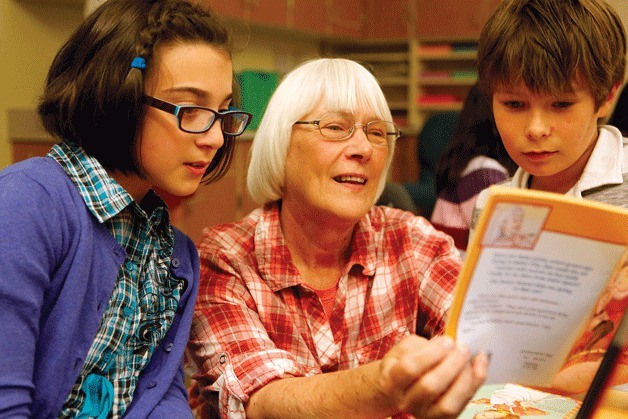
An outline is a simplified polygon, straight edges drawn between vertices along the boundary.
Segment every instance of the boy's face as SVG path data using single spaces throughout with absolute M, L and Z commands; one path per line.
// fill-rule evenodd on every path
M 556 96 L 548 94 L 534 94 L 522 83 L 511 88 L 498 87 L 493 94 L 493 108 L 496 124 L 505 147 L 512 159 L 522 168 L 533 175 L 532 188 L 561 193 L 567 192 L 579 179 L 596 143 L 598 135 L 597 119 L 607 115 L 612 104 L 612 95 L 597 109 L 592 95 L 586 87 L 576 86 L 573 92 L 566 92 Z

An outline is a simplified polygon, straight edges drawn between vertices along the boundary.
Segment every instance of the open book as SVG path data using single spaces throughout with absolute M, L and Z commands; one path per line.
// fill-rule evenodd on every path
M 445 332 L 475 352 L 484 351 L 491 357 L 486 385 L 478 392 L 461 417 L 471 418 L 516 416 L 495 416 L 499 410 L 523 417 L 565 418 L 574 417 L 616 332 L 628 304 L 628 209 L 557 194 L 496 186 L 491 186 L 489 198 L 477 224 L 457 286 Z M 628 382 L 628 347 L 624 346 L 616 358 L 613 376 L 607 382 L 607 386 L 619 389 Z M 628 401 L 628 391 L 622 394 Z

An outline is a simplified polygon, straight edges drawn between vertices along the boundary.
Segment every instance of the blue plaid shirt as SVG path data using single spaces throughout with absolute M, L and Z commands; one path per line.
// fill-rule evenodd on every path
M 117 283 L 103 316 L 99 330 L 92 344 L 81 372 L 58 417 L 75 417 L 79 415 L 100 418 L 122 416 L 132 400 L 139 376 L 171 325 L 178 305 L 182 283 L 171 276 L 169 268 L 174 238 L 165 204 L 153 191 L 149 192 L 141 203 L 137 203 L 105 170 L 99 162 L 75 145 L 60 143 L 47 154 L 60 164 L 76 186 L 90 211 L 98 221 L 107 225 L 111 233 L 126 251 L 126 259 L 118 271 Z

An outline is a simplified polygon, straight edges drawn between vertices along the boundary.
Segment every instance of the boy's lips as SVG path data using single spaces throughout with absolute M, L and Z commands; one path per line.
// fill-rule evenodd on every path
M 532 161 L 542 161 L 547 159 L 554 155 L 557 152 L 551 151 L 532 151 L 530 152 L 526 152 L 522 153 L 525 157 Z

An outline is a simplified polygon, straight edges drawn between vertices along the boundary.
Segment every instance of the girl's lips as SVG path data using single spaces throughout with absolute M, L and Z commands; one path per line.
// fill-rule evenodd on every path
M 198 176 L 203 176 L 207 170 L 208 164 L 194 163 L 185 163 L 184 165 L 193 175 Z

